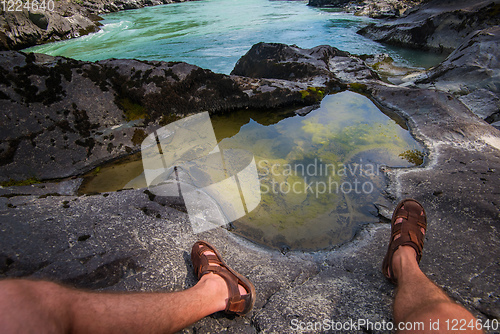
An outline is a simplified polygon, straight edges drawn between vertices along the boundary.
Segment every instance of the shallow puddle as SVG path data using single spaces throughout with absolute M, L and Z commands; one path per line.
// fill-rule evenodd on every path
M 359 94 L 347 91 L 325 97 L 319 108 L 304 116 L 298 116 L 290 113 L 254 112 L 245 110 L 211 118 L 220 150 L 241 149 L 253 153 L 261 186 L 261 200 L 259 205 L 247 215 L 231 223 L 232 231 L 256 242 L 282 250 L 291 249 L 315 250 L 331 247 L 350 240 L 363 224 L 376 221 L 374 203 L 381 198 L 385 185 L 385 179 L 382 171 L 384 167 L 409 167 L 422 163 L 423 149 L 403 127 L 383 113 L 367 98 Z M 115 191 L 119 189 L 146 187 L 140 156 L 124 161 L 104 166 L 88 175 L 80 191 L 84 193 Z

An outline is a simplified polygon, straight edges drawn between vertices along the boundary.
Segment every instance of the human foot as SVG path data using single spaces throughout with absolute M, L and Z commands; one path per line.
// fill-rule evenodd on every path
M 200 280 L 212 282 L 220 292 L 222 297 L 220 310 L 224 310 L 227 313 L 234 313 L 240 315 L 244 315 L 251 310 L 255 301 L 255 289 L 250 281 L 229 267 L 222 259 L 216 248 L 204 241 L 198 241 L 193 246 L 191 256 L 195 274 Z
M 225 280 L 220 276 L 212 272 L 207 272 L 209 273 L 203 275 L 200 279 L 200 283 L 202 282 L 209 285 L 208 289 L 214 289 L 211 291 L 216 291 L 216 295 L 221 297 L 216 302 L 218 306 L 217 309 L 219 311 L 224 311 L 226 307 L 228 301 L 230 297 L 230 290 L 229 290 Z M 214 252 L 210 250 L 202 250 L 202 254 L 205 256 L 217 256 Z M 238 284 L 238 287 L 240 295 L 245 295 L 249 292 L 240 284 Z M 219 266 L 219 263 L 212 263 L 210 265 Z M 202 244 L 198 244 L 200 250 L 203 246 Z
M 382 269 L 384 275 L 392 282 L 396 284 L 398 275 L 401 257 L 404 256 L 407 260 L 409 255 L 411 260 L 415 259 L 417 264 L 420 262 L 424 240 L 425 233 L 427 225 L 425 212 L 421 204 L 412 199 L 407 199 L 400 202 L 394 211 L 392 219 L 391 238 L 386 255 L 383 262 Z

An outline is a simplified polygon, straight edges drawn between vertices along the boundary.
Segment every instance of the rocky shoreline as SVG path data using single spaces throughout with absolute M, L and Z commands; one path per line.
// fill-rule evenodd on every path
M 45 9 L 38 8 L 38 2 L 36 8 L 20 8 L 17 12 L 15 7 L 4 11 L 4 7 L 0 7 L 0 51 L 11 50 L 19 50 L 33 46 L 82 36 L 91 33 L 99 31 L 102 19 L 99 15 L 123 10 L 134 9 L 150 6 L 188 1 L 190 0 L 127 0 L 123 1 L 105 0 L 91 1 L 87 0 L 44 0 Z M 49 10 L 49 2 L 53 6 L 53 10 Z
M 379 1 L 371 0 L 358 1 L 354 0 L 309 0 L 308 5 L 310 6 L 319 7 L 340 8 L 345 11 L 353 13 L 356 15 L 368 16 L 372 18 L 382 19 L 395 18 L 402 16 L 409 10 L 413 8 L 424 1 L 421 0 L 377 0 Z
M 0 124 L 0 182 L 19 181 L 29 179 L 44 180 L 77 176 L 105 162 L 138 151 L 145 135 L 170 122 L 190 114 L 205 111 L 212 114 L 247 108 L 268 109 L 305 106 L 317 104 L 325 94 L 346 89 L 346 82 L 378 76 L 358 58 L 329 46 L 322 46 L 307 50 L 282 45 L 261 43 L 256 45 L 240 61 L 230 77 L 184 63 L 128 60 L 106 60 L 93 63 L 58 57 L 9 51 L 0 53 L 0 85 L 0 103 L 3 111 Z M 254 55 L 270 49 L 270 61 L 285 49 L 299 61 L 283 62 L 272 78 L 249 72 L 244 67 L 249 65 L 259 71 Z M 344 62 L 336 72 L 328 69 L 324 61 L 341 58 Z M 347 77 L 343 78 L 344 69 L 351 69 Z
M 250 316 L 234 318 L 215 313 L 181 332 L 186 333 L 286 333 L 293 330 L 292 320 L 308 321 L 365 319 L 372 322 L 390 321 L 393 286 L 383 278 L 380 269 L 390 231 L 387 221 L 397 201 L 410 196 L 422 202 L 430 219 L 421 267 L 425 273 L 455 299 L 481 319 L 500 319 L 500 198 L 500 131 L 493 126 L 499 120 L 498 83 L 498 27 L 492 26 L 468 35 L 442 64 L 420 74 L 403 76 L 401 86 L 383 82 L 374 68 L 362 58 L 328 46 L 305 49 L 279 44 L 258 43 L 240 59 L 231 75 L 222 75 L 184 63 L 152 62 L 132 60 L 109 60 L 93 63 L 13 51 L 0 52 L 0 152 L 0 246 L 0 277 L 24 277 L 52 279 L 81 288 L 114 291 L 178 291 L 196 283 L 188 253 L 195 240 L 205 239 L 217 246 L 227 261 L 255 283 L 258 299 Z M 283 253 L 256 245 L 221 228 L 198 234 L 193 234 L 185 209 L 143 189 L 77 196 L 82 174 L 109 160 L 135 152 L 145 135 L 167 123 L 194 112 L 227 113 L 240 108 L 259 108 L 271 111 L 277 108 L 315 106 L 324 95 L 347 89 L 363 93 L 384 109 L 404 119 L 414 137 L 426 147 L 428 154 L 423 167 L 385 170 L 388 185 L 385 202 L 376 204 L 380 218 L 367 226 L 350 242 L 331 250 L 304 253 L 296 251 Z M 352 333 L 366 333 L 370 329 L 362 326 Z
M 449 1 L 433 0 L 422 4 L 406 12 L 404 16 L 387 22 L 373 23 L 361 29 L 358 33 L 377 41 L 392 45 L 437 52 L 451 53 L 462 43 L 465 38 L 475 31 L 480 30 L 500 24 L 500 1 L 483 1 L 479 0 L 471 1 L 460 0 L 456 1 Z

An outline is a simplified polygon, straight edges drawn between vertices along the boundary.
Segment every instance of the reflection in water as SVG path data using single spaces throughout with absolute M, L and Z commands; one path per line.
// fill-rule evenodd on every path
M 325 97 L 320 108 L 303 117 L 290 115 L 286 113 L 279 115 L 260 112 L 242 111 L 228 115 L 211 117 L 220 150 L 242 149 L 250 152 L 254 155 L 261 184 L 261 202 L 252 212 L 232 223 L 233 231 L 257 242 L 277 248 L 296 249 L 318 249 L 330 247 L 350 240 L 362 224 L 375 221 L 375 217 L 369 213 L 373 211 L 373 203 L 380 199 L 385 182 L 381 166 L 406 167 L 421 163 L 423 156 L 422 149 L 406 131 L 383 113 L 367 97 L 351 92 L 344 92 Z M 144 176 L 136 168 L 140 161 L 103 168 L 99 174 L 88 179 L 82 188 L 82 192 L 116 191 L 116 186 L 135 187 L 145 186 Z M 120 183 L 104 185 L 110 174 L 119 174 L 131 165 L 134 172 L 127 176 L 123 175 Z

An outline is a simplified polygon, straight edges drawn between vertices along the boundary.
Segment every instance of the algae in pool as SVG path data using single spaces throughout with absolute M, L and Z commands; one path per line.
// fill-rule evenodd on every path
M 280 115 L 242 111 L 211 118 L 220 149 L 244 149 L 254 154 L 261 185 L 261 202 L 252 212 L 232 223 L 232 231 L 252 240 L 275 248 L 311 250 L 327 248 L 351 240 L 361 225 L 375 221 L 373 203 L 380 199 L 385 183 L 382 166 L 407 167 L 420 163 L 423 155 L 421 146 L 412 138 L 408 132 L 383 113 L 367 98 L 359 94 L 347 91 L 325 97 L 319 108 L 304 116 Z M 146 185 L 135 167 L 134 173 L 123 177 L 119 187 L 123 187 L 124 180 L 135 180 L 126 187 L 140 187 Z M 99 189 L 92 186 L 103 184 L 98 175 L 86 182 L 84 192 L 109 191 L 117 189 Z M 117 171 L 125 168 L 126 164 L 108 167 Z M 107 175 L 104 167 L 100 173 Z

